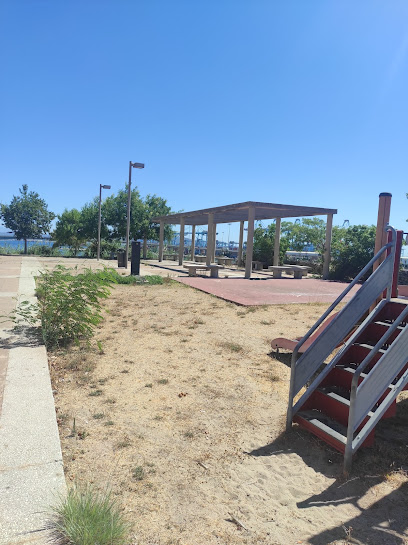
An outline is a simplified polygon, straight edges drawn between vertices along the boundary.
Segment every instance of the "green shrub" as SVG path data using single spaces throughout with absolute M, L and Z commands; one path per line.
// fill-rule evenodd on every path
M 122 275 L 113 269 L 106 269 L 106 273 L 111 282 L 119 284 L 131 285 L 136 284 L 164 284 L 164 278 L 159 275 L 136 276 L 132 275 Z
M 375 226 L 360 225 L 357 225 L 346 228 L 337 228 L 333 229 L 333 236 L 331 254 L 330 278 L 337 280 L 350 281 L 361 271 L 374 255 L 375 238 L 376 230 Z
M 158 251 L 159 250 L 155 251 L 151 249 L 148 249 L 146 259 L 150 260 L 153 259 L 157 260 L 158 258 Z
M 273 264 L 275 231 L 275 224 L 271 224 L 267 230 L 266 230 L 261 227 L 257 227 L 254 232 L 253 260 L 264 262 L 268 266 Z M 283 264 L 286 252 L 289 246 L 288 240 L 283 236 L 280 240 L 279 260 L 279 264 Z
M 122 248 L 122 244 L 117 241 L 113 241 L 101 240 L 100 257 L 103 259 L 116 259 L 117 255 L 117 250 Z M 97 241 L 95 240 L 88 244 L 84 251 L 84 257 L 89 258 L 95 258 L 97 255 Z
M 47 348 L 66 345 L 72 342 L 78 343 L 82 340 L 88 341 L 93 336 L 94 328 L 102 321 L 100 299 L 105 298 L 109 295 L 108 286 L 114 282 L 112 275 L 108 270 L 93 272 L 89 270 L 76 274 L 59 264 L 53 271 L 40 271 L 40 276 L 37 280 L 37 293 L 38 303 L 34 305 L 24 301 L 18 305 L 17 309 L 12 318 L 18 323 L 21 319 L 33 324 L 41 322 L 43 340 Z
M 17 323 L 26 321 L 34 325 L 39 321 L 41 322 L 43 340 L 47 348 L 52 348 L 66 345 L 72 342 L 89 341 L 93 336 L 95 328 L 102 320 L 100 299 L 107 298 L 110 292 L 108 288 L 113 284 L 163 284 L 167 279 L 157 275 L 145 276 L 121 276 L 114 269 L 106 268 L 95 271 L 89 269 L 79 274 L 76 267 L 73 271 L 59 264 L 53 271 L 41 271 L 37 281 L 37 292 L 38 304 L 32 304 L 27 301 L 22 301 L 14 312 L 10 314 L 9 319 L 13 319 Z
M 53 541 L 72 545 L 124 545 L 129 542 L 129 524 L 125 521 L 117 502 L 107 493 L 98 493 L 89 486 L 83 489 L 76 487 L 72 488 L 64 499 L 53 509 L 53 514 L 49 526 L 52 532 Z
M 6 243 L 0 246 L 0 255 L 16 255 L 22 253 L 22 251 L 20 247 L 16 247 L 10 244 Z
M 34 244 L 30 246 L 29 245 L 27 252 L 27 253 L 31 255 L 35 255 L 47 257 L 52 256 L 60 256 L 61 254 L 58 248 L 44 244 Z

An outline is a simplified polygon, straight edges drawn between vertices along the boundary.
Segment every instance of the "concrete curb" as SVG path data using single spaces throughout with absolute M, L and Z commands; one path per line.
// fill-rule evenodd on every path
M 37 344 L 23 334 L 17 334 L 10 348 L 0 424 L 0 545 L 45 544 L 47 541 L 47 533 L 44 529 L 49 515 L 49 509 L 66 490 L 61 450 L 45 346 Z M 18 293 L 24 299 L 35 301 L 35 291 L 34 276 L 39 270 L 39 261 L 32 258 L 23 258 L 22 262 Z

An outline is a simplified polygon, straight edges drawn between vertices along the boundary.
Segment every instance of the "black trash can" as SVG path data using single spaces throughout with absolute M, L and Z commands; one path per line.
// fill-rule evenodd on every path
M 117 253 L 118 264 L 118 268 L 124 268 L 125 266 L 125 257 L 126 253 L 125 250 L 118 250 Z

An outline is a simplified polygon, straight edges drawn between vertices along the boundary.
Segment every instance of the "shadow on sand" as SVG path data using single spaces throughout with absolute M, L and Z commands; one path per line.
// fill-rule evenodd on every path
M 349 504 L 358 509 L 360 513 L 356 516 L 309 538 L 308 543 L 315 545 L 328 545 L 334 542 L 343 544 L 398 545 L 407 545 L 408 540 L 408 398 L 397 403 L 397 415 L 390 419 L 382 420 L 377 427 L 374 448 L 361 449 L 355 456 L 351 475 L 346 478 L 343 473 L 343 455 L 295 425 L 291 432 L 283 434 L 271 443 L 246 453 L 251 456 L 277 456 L 294 453 L 303 459 L 306 464 L 317 472 L 335 480 L 325 491 L 297 503 L 298 509 L 302 509 Z M 375 501 L 377 491 L 373 488 L 384 481 L 390 483 L 390 493 Z M 373 494 L 360 501 L 371 490 Z M 364 509 L 361 504 L 371 504 Z
M 42 336 L 42 331 L 40 326 L 36 327 L 30 326 L 19 326 L 11 329 L 4 330 L 4 332 L 7 336 L 0 338 L 0 348 L 8 350 L 23 347 L 36 347 L 44 344 Z

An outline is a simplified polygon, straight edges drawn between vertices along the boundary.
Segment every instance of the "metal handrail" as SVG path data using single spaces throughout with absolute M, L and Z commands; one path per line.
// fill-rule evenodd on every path
M 371 267 L 374 263 L 388 248 L 392 248 L 395 243 L 393 236 L 393 240 L 382 247 L 381 249 L 370 261 L 362 270 L 329 307 L 325 312 L 300 341 L 299 341 L 294 350 L 292 356 L 292 361 L 296 357 L 298 352 L 300 348 L 321 324 L 340 302 L 348 293 L 355 285 L 360 279 Z M 394 233 L 396 232 L 391 226 L 390 229 Z
M 345 453 L 345 470 L 349 472 L 353 453 L 353 439 L 355 431 L 362 421 L 364 417 L 357 422 L 355 413 L 356 411 L 356 404 L 358 397 L 359 378 L 366 367 L 371 360 L 378 352 L 388 339 L 397 329 L 401 323 L 408 315 L 408 306 L 407 306 L 373 348 L 356 369 L 352 380 L 350 392 L 350 404 Z M 376 422 L 373 421 L 368 428 L 364 427 L 364 430 L 360 430 L 360 434 L 364 432 L 363 436 L 359 437 L 360 441 L 363 441 L 365 436 L 369 433 L 386 409 L 386 406 L 379 415 L 376 413 Z M 394 392 L 396 398 L 398 391 Z
M 408 314 L 408 305 L 406 308 L 394 322 L 389 328 L 388 330 L 381 338 L 371 350 L 369 354 L 366 357 L 359 365 L 356 369 L 352 381 L 351 388 L 357 388 L 358 384 L 358 380 L 361 374 L 372 358 L 373 356 L 377 354 L 381 347 L 385 344 L 388 339 L 396 330 L 400 324 Z
M 338 362 L 348 348 L 355 342 L 358 337 L 371 322 L 372 317 L 380 312 L 380 310 L 386 305 L 386 300 L 382 299 L 378 304 L 372 313 L 368 316 L 365 319 L 359 327 L 350 336 L 341 348 L 330 362 L 325 368 L 314 380 L 310 385 L 307 390 L 296 403 L 293 408 L 293 412 L 296 413 L 298 408 L 308 399 L 318 385 Z
M 395 252 L 396 230 L 391 226 L 387 224 L 386 231 L 392 232 L 392 240 L 386 244 L 379 250 L 362 270 L 329 307 L 325 312 L 306 334 L 297 344 L 292 354 L 291 365 L 291 373 L 289 395 L 289 404 L 287 416 L 287 428 L 291 427 L 293 408 L 293 394 L 295 379 L 297 357 L 299 349 L 303 344 L 316 330 L 333 310 L 372 266 L 381 256 L 384 252 L 390 249 L 390 253 L 375 271 L 370 275 L 370 279 L 375 277 L 376 273 L 387 260 L 386 258 L 395 259 Z M 389 283 L 386 287 L 387 291 L 386 301 L 390 299 L 391 291 L 392 275 Z M 342 312 L 329 324 L 333 327 Z M 312 346 L 307 349 L 310 350 Z M 318 381 L 314 381 L 314 384 Z M 350 303 L 354 300 L 352 299 Z

